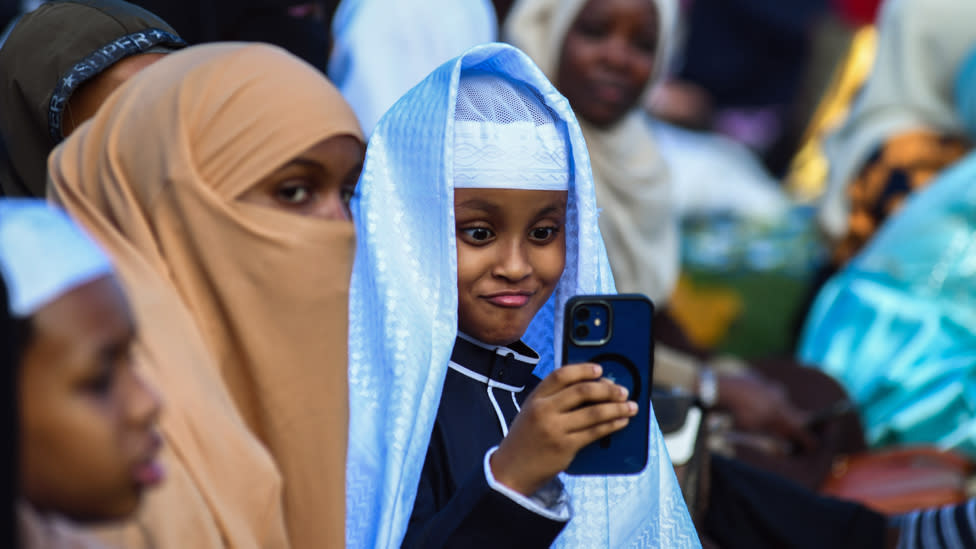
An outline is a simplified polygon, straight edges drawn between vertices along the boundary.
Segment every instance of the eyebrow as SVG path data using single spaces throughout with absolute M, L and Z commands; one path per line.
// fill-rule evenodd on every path
M 552 214 L 563 214 L 565 211 L 565 206 L 559 202 L 555 202 L 541 209 L 536 215 L 537 217 L 541 217 Z
M 458 204 L 456 208 L 470 209 L 483 211 L 490 214 L 495 214 L 503 209 L 501 205 L 481 199 L 474 198 Z M 555 201 L 541 208 L 534 214 L 533 218 L 540 218 L 549 215 L 562 215 L 565 211 L 565 207 L 560 201 Z
M 299 157 L 292 160 L 281 166 L 280 170 L 295 166 L 302 166 L 319 172 L 324 175 L 328 175 L 332 172 L 325 165 L 316 160 L 303 157 Z M 344 178 L 348 178 L 355 174 L 357 181 L 365 163 L 360 161 L 353 166 L 345 174 L 335 174 Z
M 306 158 L 300 157 L 292 160 L 286 163 L 283 167 L 287 167 L 293 165 L 299 165 L 308 167 L 319 170 L 324 172 L 327 171 L 324 165 L 317 161 Z
M 490 213 L 496 213 L 502 209 L 500 205 L 481 199 L 469 199 L 457 205 L 457 208 L 464 208 L 481 210 Z

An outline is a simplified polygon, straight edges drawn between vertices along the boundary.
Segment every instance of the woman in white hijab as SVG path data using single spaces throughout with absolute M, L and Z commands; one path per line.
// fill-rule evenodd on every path
M 677 215 L 673 208 L 673 189 L 666 165 L 657 148 L 639 101 L 665 71 L 677 7 L 675 0 L 647 0 L 638 3 L 615 0 L 522 0 L 513 7 L 504 29 L 503 38 L 527 53 L 571 103 L 578 117 L 592 161 L 597 199 L 601 211 L 600 228 L 607 247 L 618 291 L 644 293 L 660 306 L 669 300 L 680 272 Z M 608 54 L 593 48 L 588 33 L 614 33 L 629 40 Z M 620 30 L 612 22 L 615 11 L 627 11 L 633 24 Z

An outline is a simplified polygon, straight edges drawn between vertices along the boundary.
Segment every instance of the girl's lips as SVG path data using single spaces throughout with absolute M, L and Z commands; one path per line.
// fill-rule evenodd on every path
M 144 487 L 150 487 L 158 484 L 164 480 L 165 476 L 165 472 L 163 467 L 156 459 L 152 459 L 138 465 L 133 471 L 133 477 L 136 483 Z
M 138 484 L 144 487 L 149 487 L 160 483 L 165 477 L 165 471 L 162 465 L 158 460 L 158 455 L 162 445 L 162 438 L 159 433 L 154 430 L 150 434 L 147 450 L 144 455 L 144 459 L 133 468 L 132 473 L 134 481 Z
M 497 306 L 509 308 L 517 308 L 525 306 L 529 301 L 531 296 L 528 294 L 521 293 L 519 294 L 502 294 L 485 297 L 489 302 Z

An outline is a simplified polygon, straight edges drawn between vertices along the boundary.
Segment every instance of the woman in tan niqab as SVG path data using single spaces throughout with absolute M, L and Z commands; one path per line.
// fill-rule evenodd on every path
M 331 548 L 344 546 L 345 461 L 348 429 L 347 336 L 348 291 L 354 248 L 352 223 L 303 216 L 239 200 L 241 196 L 273 171 L 330 137 L 347 136 L 363 141 L 355 116 L 336 90 L 316 70 L 277 48 L 259 45 L 220 44 L 192 48 L 165 58 L 112 95 L 95 118 L 54 151 L 49 164 L 53 196 L 110 251 L 134 300 L 152 373 L 169 405 L 162 422 L 173 459 L 187 478 L 163 488 L 144 514 L 159 547 L 205 547 L 193 533 L 178 533 L 185 542 L 159 543 L 184 526 L 173 522 L 172 513 L 194 520 L 178 491 L 196 491 L 229 547 Z M 247 435 L 255 436 L 261 443 L 247 445 Z

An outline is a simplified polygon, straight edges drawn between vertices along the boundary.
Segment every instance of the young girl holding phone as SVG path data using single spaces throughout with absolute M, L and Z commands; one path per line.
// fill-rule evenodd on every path
M 627 401 L 626 390 L 603 379 L 596 364 L 578 364 L 555 370 L 565 300 L 577 294 L 613 293 L 613 282 L 599 230 L 589 163 L 581 133 L 568 104 L 524 54 L 508 46 L 486 44 L 441 67 L 410 92 L 385 116 L 372 137 L 353 215 L 360 239 L 353 279 L 350 330 L 351 433 L 348 478 L 348 546 L 511 546 L 516 547 L 699 546 L 656 425 L 652 425 L 649 465 L 636 476 L 557 478 L 581 447 L 625 426 L 640 404 Z

